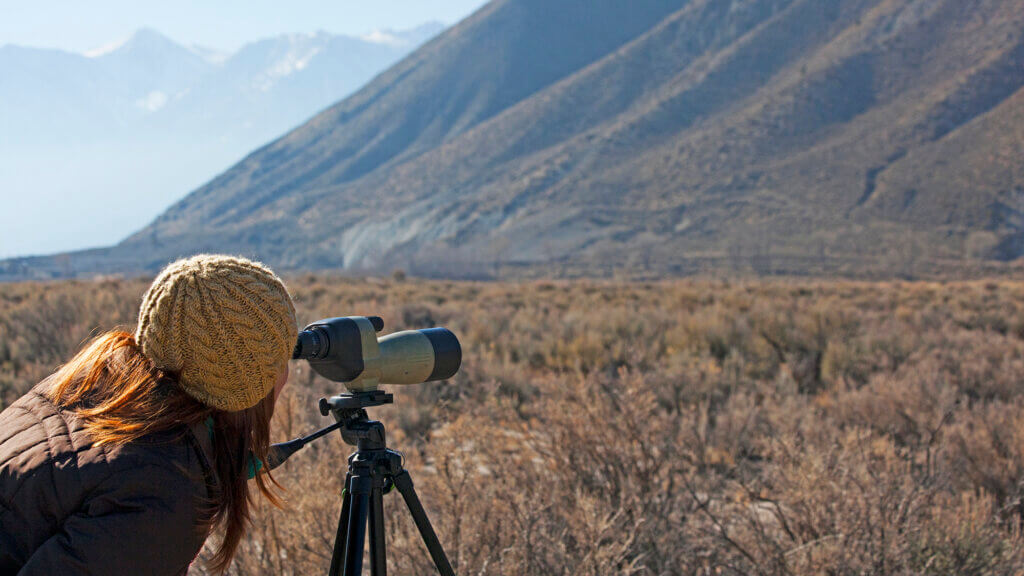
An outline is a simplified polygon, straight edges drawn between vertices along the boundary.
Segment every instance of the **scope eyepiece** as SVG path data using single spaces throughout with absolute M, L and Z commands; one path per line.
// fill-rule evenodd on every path
M 310 330 L 304 330 L 298 334 L 298 338 L 292 355 L 292 359 L 309 359 L 321 357 L 321 352 L 326 353 L 326 339 L 320 330 L 314 329 Z
M 329 351 L 330 338 L 326 330 L 321 326 L 316 326 L 322 322 L 312 324 L 298 334 L 297 342 L 293 350 L 292 359 L 314 359 L 325 358 Z M 366 318 L 377 332 L 382 331 L 384 326 L 382 317 L 373 316 Z

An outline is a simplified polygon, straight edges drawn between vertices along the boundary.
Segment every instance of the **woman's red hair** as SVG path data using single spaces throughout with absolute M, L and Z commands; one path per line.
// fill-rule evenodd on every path
M 273 392 L 252 408 L 237 412 L 224 412 L 207 406 L 185 394 L 177 384 L 175 375 L 158 369 L 142 352 L 130 333 L 115 330 L 95 338 L 55 373 L 49 395 L 56 405 L 78 413 L 96 444 L 125 444 L 151 434 L 185 429 L 212 416 L 214 420 L 214 466 L 219 486 L 204 526 L 208 533 L 218 526 L 224 530 L 218 547 L 210 561 L 210 567 L 220 573 L 226 572 L 245 531 L 254 497 L 248 486 L 249 453 L 265 462 L 269 448 L 269 424 L 274 408 Z M 255 477 L 257 491 L 279 507 L 281 502 L 270 486 L 279 486 L 269 474 L 259 473 Z

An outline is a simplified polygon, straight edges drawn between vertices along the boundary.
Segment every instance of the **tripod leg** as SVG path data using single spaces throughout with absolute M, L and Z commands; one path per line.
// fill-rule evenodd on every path
M 370 495 L 369 518 L 369 527 L 370 567 L 372 576 L 386 576 L 387 572 L 386 565 L 386 550 L 384 526 L 383 499 L 382 488 L 374 486 Z
M 350 486 L 351 478 L 350 473 L 346 478 L 343 492 L 342 505 L 332 554 L 332 558 L 329 572 L 329 576 L 340 576 L 341 572 L 341 568 L 344 557 L 345 546 L 348 538 L 348 528 L 350 512 L 351 492 Z
M 367 524 L 367 518 L 371 485 L 371 479 L 367 476 L 353 476 L 351 483 L 351 510 L 349 518 L 348 531 L 345 551 L 344 570 L 344 576 L 361 576 L 363 555 Z
M 407 471 L 402 470 L 393 477 L 395 486 L 402 495 L 437 569 L 442 576 L 454 576 L 454 572 L 450 564 L 414 489 L 412 480 Z

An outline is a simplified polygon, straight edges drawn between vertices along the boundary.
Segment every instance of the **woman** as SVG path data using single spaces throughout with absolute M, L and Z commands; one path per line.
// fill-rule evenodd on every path
M 0 574 L 39 575 L 185 574 L 211 531 L 220 531 L 211 566 L 217 573 L 226 571 L 243 534 L 255 491 L 277 504 L 270 475 L 257 472 L 269 449 L 269 424 L 276 396 L 284 384 L 297 330 L 293 304 L 283 283 L 265 266 L 240 258 L 202 255 L 172 263 L 159 274 L 144 296 L 135 333 L 110 331 L 85 346 L 75 357 L 0 414 Z

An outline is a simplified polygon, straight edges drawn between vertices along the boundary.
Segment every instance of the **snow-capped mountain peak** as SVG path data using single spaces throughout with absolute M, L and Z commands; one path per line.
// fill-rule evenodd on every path
M 130 38 L 130 37 L 123 39 L 101 45 L 83 52 L 82 55 L 88 58 L 97 58 L 113 52 L 117 50 L 126 44 Z
M 189 51 L 198 56 L 210 64 L 218 66 L 224 64 L 231 56 L 230 52 L 223 51 L 196 44 L 192 44 L 186 47 Z
M 368 42 L 376 44 L 381 44 L 395 46 L 399 46 L 404 44 L 405 40 L 394 35 L 393 31 L 387 30 L 376 30 L 367 34 L 360 36 L 361 39 Z

